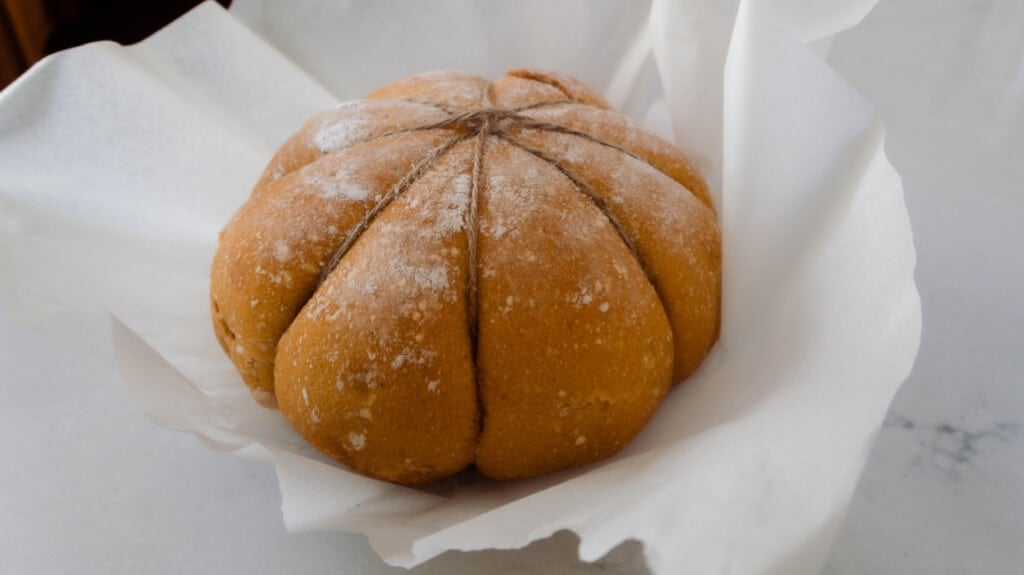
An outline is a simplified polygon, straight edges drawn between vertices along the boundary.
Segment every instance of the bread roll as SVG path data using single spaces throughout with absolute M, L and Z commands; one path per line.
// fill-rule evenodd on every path
M 211 275 L 211 307 L 216 335 L 258 403 L 276 408 L 312 446 L 361 474 L 410 485 L 426 484 L 474 466 L 486 477 L 523 478 L 594 462 L 617 453 L 642 429 L 674 382 L 682 381 L 698 367 L 717 337 L 720 316 L 721 244 L 714 208 L 702 178 L 678 149 L 633 125 L 581 82 L 556 73 L 516 69 L 494 83 L 469 74 L 442 72 L 415 75 L 311 118 L 275 155 L 248 199 L 222 232 Z

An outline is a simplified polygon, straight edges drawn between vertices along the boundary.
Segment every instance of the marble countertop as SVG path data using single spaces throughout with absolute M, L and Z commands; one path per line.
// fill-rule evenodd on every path
M 896 397 L 860 483 L 844 525 L 822 572 L 828 575 L 903 573 L 966 574 L 1016 574 L 1024 562 L 1024 283 L 1024 34 L 1024 2 L 883 0 L 860 26 L 838 37 L 832 46 L 831 63 L 879 108 L 888 126 L 887 151 L 902 174 L 918 252 L 917 278 L 925 317 L 921 352 L 911 376 Z M 377 559 L 363 538 L 332 533 L 286 534 L 279 515 L 280 496 L 272 468 L 213 452 L 188 435 L 169 432 L 150 423 L 109 362 L 51 341 L 0 316 L 0 451 L 6 458 L 4 482 L 0 483 L 0 573 L 400 573 Z M 522 550 L 446 554 L 415 570 L 419 573 L 643 573 L 640 545 L 626 542 L 593 566 L 576 561 L 576 536 L 562 533 Z
M 922 301 L 923 329 L 921 349 L 913 371 L 897 395 L 859 485 L 847 519 L 824 572 L 830 575 L 898 573 L 981 574 L 1019 573 L 1024 562 L 1024 227 L 1024 37 L 1024 3 L 991 1 L 939 2 L 883 0 L 863 24 L 836 40 L 830 60 L 881 111 L 888 128 L 887 152 L 903 178 L 918 254 L 916 277 Z

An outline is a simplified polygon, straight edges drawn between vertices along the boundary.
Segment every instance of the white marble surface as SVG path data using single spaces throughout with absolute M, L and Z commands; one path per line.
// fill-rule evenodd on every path
M 924 312 L 924 335 L 918 364 L 896 399 L 824 572 L 829 575 L 902 573 L 971 574 L 1019 573 L 1024 560 L 1024 309 L 1024 184 L 1024 2 L 884 0 L 860 27 L 835 40 L 831 61 L 883 112 L 889 127 L 889 154 L 903 177 L 919 254 L 918 277 Z M 212 452 L 189 436 L 161 430 L 146 420 L 108 362 L 53 342 L 0 317 L 0 451 L 7 461 L 0 487 L 0 573 L 391 573 L 358 538 L 332 533 L 286 534 L 278 516 L 279 495 L 271 468 Z M 575 561 L 575 537 L 563 534 L 522 551 L 447 554 L 416 570 L 421 573 L 642 573 L 641 552 L 636 544 L 623 544 L 596 566 Z
M 917 278 L 923 310 L 923 344 L 912 374 L 898 394 L 859 485 L 846 522 L 824 572 L 830 575 L 851 575 L 893 573 L 1004 574 L 1024 572 L 1024 108 L 1024 1 L 883 1 L 861 26 L 835 40 L 831 61 L 878 107 L 888 123 L 888 156 L 902 174 L 918 252 Z

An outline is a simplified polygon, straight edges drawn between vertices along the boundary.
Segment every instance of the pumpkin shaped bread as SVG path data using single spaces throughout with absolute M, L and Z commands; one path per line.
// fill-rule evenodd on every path
M 258 403 L 276 408 L 312 446 L 361 474 L 410 485 L 429 483 L 475 465 L 484 477 L 527 477 L 593 462 L 617 453 L 643 428 L 672 384 L 694 372 L 716 340 L 720 317 L 721 239 L 705 182 L 679 150 L 630 123 L 581 82 L 556 73 L 516 69 L 494 83 L 473 75 L 440 71 L 412 76 L 310 119 L 275 155 L 248 199 L 223 231 L 212 267 L 211 302 L 216 335 Z

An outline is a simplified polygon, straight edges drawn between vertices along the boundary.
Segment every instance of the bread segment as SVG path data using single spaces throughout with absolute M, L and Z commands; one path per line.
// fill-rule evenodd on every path
M 573 77 L 555 71 L 526 68 L 512 70 L 506 74 L 506 78 L 517 78 L 529 80 L 549 86 L 564 94 L 566 98 L 594 108 L 603 109 L 610 109 L 609 105 L 597 92 L 587 85 Z
M 433 71 L 414 75 L 381 87 L 368 96 L 367 100 L 386 99 L 406 99 L 429 103 L 455 113 L 471 111 L 479 108 L 490 86 L 490 81 L 480 76 L 454 71 Z
M 688 191 L 659 170 L 643 161 L 623 154 L 613 148 L 568 134 L 526 129 L 518 132 L 516 138 L 528 145 L 537 147 L 578 178 L 599 196 L 636 248 L 640 259 L 665 305 L 674 335 L 675 357 L 674 381 L 682 381 L 696 370 L 717 338 L 720 318 L 721 266 L 721 243 L 714 212 Z
M 553 106 L 524 111 L 523 115 L 534 120 L 559 126 L 607 143 L 641 159 L 663 172 L 694 194 L 708 209 L 715 210 L 705 182 L 697 170 L 683 153 L 670 143 L 636 126 L 628 117 L 610 110 L 569 104 Z
M 450 116 L 447 112 L 426 104 L 398 99 L 388 100 L 355 100 L 343 102 L 334 108 L 320 113 L 306 121 L 298 132 L 286 141 L 271 160 L 254 189 L 253 195 L 259 195 L 272 183 L 300 168 L 345 148 L 373 140 L 392 133 L 415 129 L 442 121 Z
M 571 101 L 568 95 L 554 86 L 530 79 L 508 75 L 495 82 L 493 90 L 493 103 L 497 108 L 512 110 L 553 103 Z
M 672 368 L 672 335 L 660 301 L 629 249 L 621 241 L 604 214 L 555 167 L 500 139 L 494 139 L 484 156 L 481 200 L 479 306 L 477 372 L 484 417 L 475 463 L 483 475 L 502 478 L 525 477 L 599 460 L 620 450 L 647 422 L 669 386 Z
M 211 307 L 215 332 L 222 346 L 259 402 L 269 408 L 275 405 L 273 367 L 278 341 L 299 310 L 314 293 L 322 270 L 349 232 L 387 191 L 406 174 L 410 166 L 451 137 L 446 131 L 428 131 L 384 138 L 353 146 L 307 166 L 267 186 L 264 193 L 255 195 L 241 207 L 221 234 L 218 250 L 211 267 Z
M 472 463 L 479 424 L 476 389 L 466 316 L 466 207 L 469 193 L 472 145 L 469 141 L 450 150 L 409 187 L 407 191 L 386 208 L 346 254 L 302 310 L 280 342 L 275 372 L 277 396 L 283 416 L 314 446 L 357 471 L 396 482 L 419 485 L 456 473 Z

